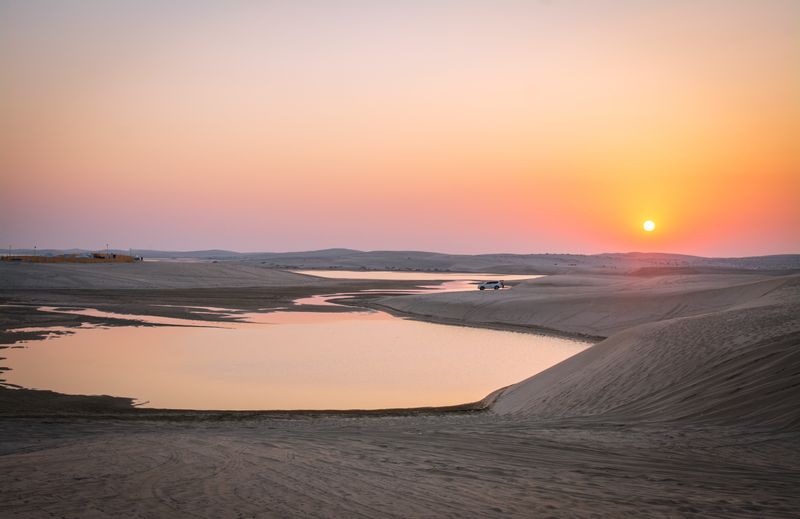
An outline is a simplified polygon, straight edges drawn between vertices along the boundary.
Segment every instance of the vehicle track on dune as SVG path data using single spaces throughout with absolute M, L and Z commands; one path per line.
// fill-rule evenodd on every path
M 0 457 L 0 493 L 7 512 L 21 518 L 43 517 L 56 509 L 62 517 L 118 516 L 123 517 L 381 517 L 536 516 L 591 517 L 606 514 L 622 517 L 669 515 L 677 510 L 686 517 L 787 517 L 800 508 L 797 437 L 768 433 L 745 434 L 736 428 L 621 428 L 613 425 L 507 420 L 486 414 L 469 417 L 343 418 L 333 417 L 310 420 L 259 420 L 241 423 L 207 423 L 190 426 L 156 422 L 123 424 L 69 445 Z M 765 464 L 764 459 L 784 461 Z

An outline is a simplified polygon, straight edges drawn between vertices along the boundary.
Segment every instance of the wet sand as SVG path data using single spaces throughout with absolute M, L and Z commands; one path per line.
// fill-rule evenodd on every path
M 338 413 L 199 413 L 146 411 L 94 399 L 68 407 L 42 397 L 20 405 L 1 400 L 0 496 L 6 512 L 15 517 L 105 517 L 109 516 L 174 517 L 456 517 L 460 516 L 581 517 L 797 517 L 800 506 L 800 276 L 765 276 L 748 273 L 662 274 L 657 276 L 561 276 L 526 282 L 498 294 L 462 293 L 377 297 L 372 302 L 421 318 L 446 319 L 484 326 L 528 326 L 609 337 L 588 350 L 528 380 L 494 393 L 480 404 L 464 408 Z M 110 291 L 117 312 L 129 305 L 138 313 L 153 307 L 141 301 L 179 300 L 197 306 L 236 307 L 237 298 L 253 308 L 254 291 L 230 290 L 226 301 L 198 292 L 175 294 Z M 103 289 L 89 294 L 45 290 L 3 290 L 4 302 L 66 304 L 74 297 L 85 303 L 105 299 Z M 275 303 L 306 289 L 270 287 Z M 4 322 L 22 322 L 4 308 Z M 42 319 L 30 310 L 24 320 Z

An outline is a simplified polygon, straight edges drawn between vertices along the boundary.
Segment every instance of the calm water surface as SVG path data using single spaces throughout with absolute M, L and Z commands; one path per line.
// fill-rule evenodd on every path
M 542 277 L 542 275 L 514 275 L 508 274 L 474 273 L 430 272 L 386 271 L 358 271 L 336 270 L 292 270 L 296 273 L 311 275 L 324 278 L 343 279 L 401 280 L 455 280 L 459 281 L 470 280 L 476 281 L 497 280 L 512 281 Z
M 21 386 L 77 394 L 103 394 L 134 397 L 146 407 L 194 409 L 246 410 L 251 409 L 365 409 L 449 405 L 477 401 L 494 390 L 533 375 L 587 348 L 589 343 L 537 335 L 426 323 L 398 318 L 383 312 L 282 312 L 243 314 L 248 323 L 215 323 L 137 316 L 144 321 L 183 326 L 92 328 L 79 328 L 75 334 L 22 344 L 23 348 L 4 349 L 7 381 Z M 337 294 L 297 301 L 315 304 L 335 302 Z M 100 315 L 96 310 L 75 310 L 88 315 Z

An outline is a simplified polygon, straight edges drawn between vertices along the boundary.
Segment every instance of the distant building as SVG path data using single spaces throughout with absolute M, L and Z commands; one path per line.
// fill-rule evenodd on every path
M 51 255 L 44 256 L 34 255 L 12 255 L 0 256 L 0 261 L 40 263 L 132 263 L 144 260 L 141 256 L 126 255 L 107 252 L 94 252 L 80 255 L 76 254 L 68 254 L 55 256 Z

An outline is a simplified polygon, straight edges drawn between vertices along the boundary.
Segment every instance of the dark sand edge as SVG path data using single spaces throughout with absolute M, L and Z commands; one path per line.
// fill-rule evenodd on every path
M 372 300 L 374 298 L 364 299 L 357 297 L 336 300 L 338 304 L 381 311 L 399 317 L 429 323 L 504 331 L 541 335 L 584 342 L 596 343 L 606 339 L 606 336 L 594 335 L 565 331 L 554 328 L 536 325 L 522 325 L 492 321 L 466 321 L 428 314 L 404 311 L 399 310 Z
M 398 417 L 455 414 L 472 414 L 488 411 L 488 402 L 482 401 L 465 404 L 437 407 L 325 410 L 198 410 L 143 408 L 136 407 L 132 398 L 103 395 L 71 395 L 45 390 L 0 388 L 0 419 L 100 419 L 196 422 L 194 421 L 242 421 L 266 419 L 306 419 L 332 417 L 350 417 L 354 418 L 377 417 Z

